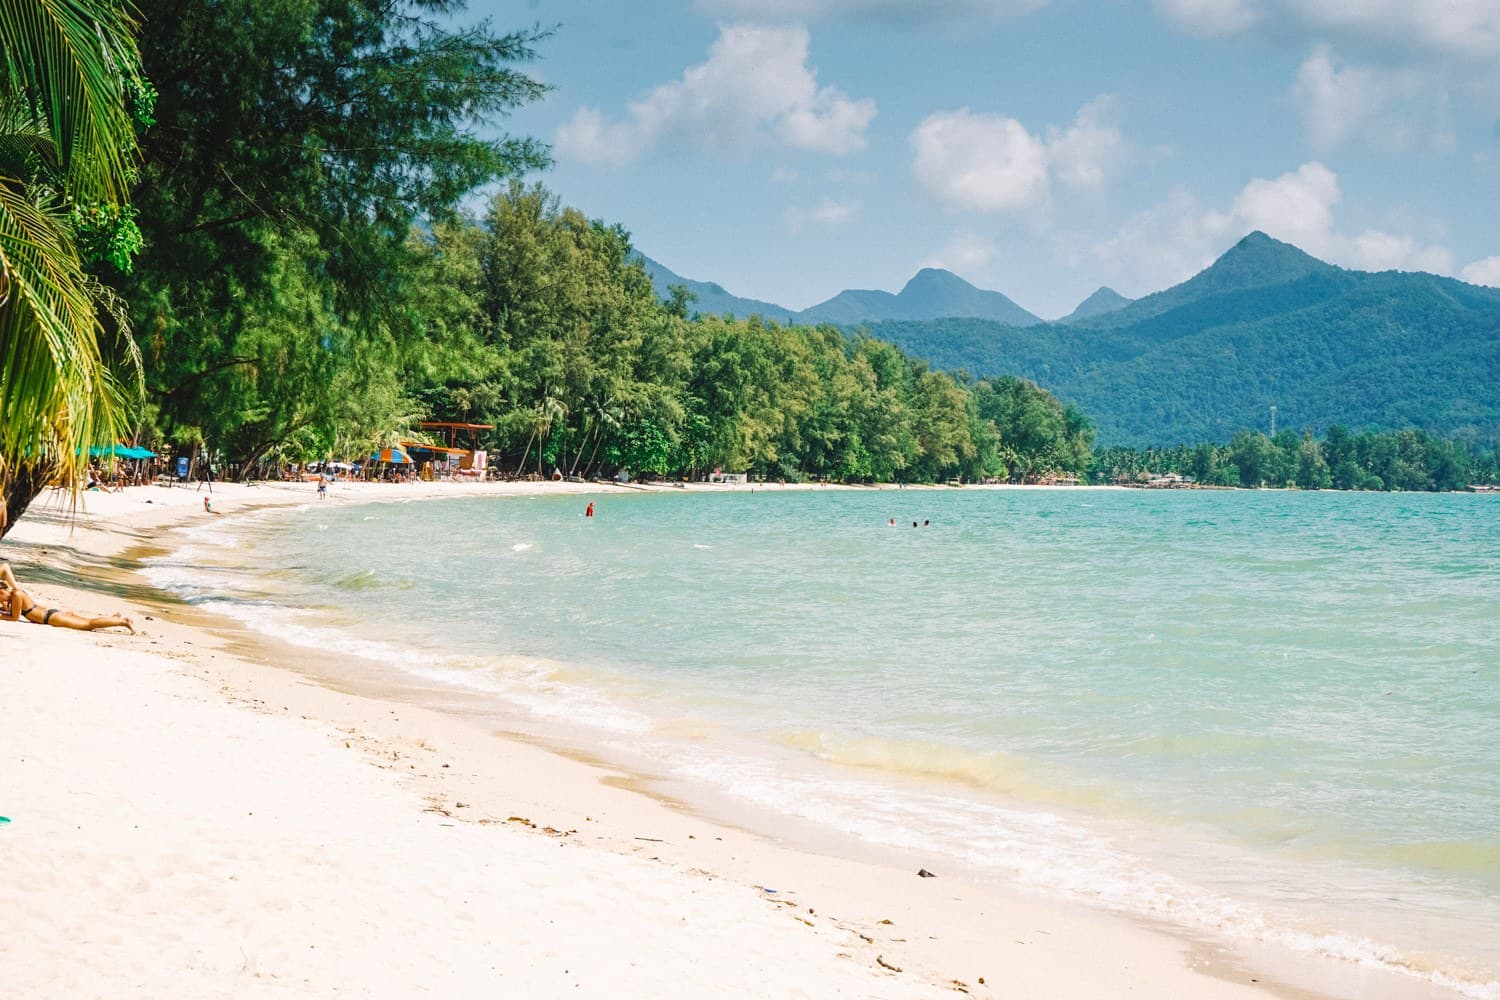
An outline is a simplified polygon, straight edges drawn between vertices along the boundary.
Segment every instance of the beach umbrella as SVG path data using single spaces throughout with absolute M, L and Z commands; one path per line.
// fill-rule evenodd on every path
M 89 456 L 94 457 L 113 457 L 131 459 L 143 459 L 156 457 L 155 453 L 147 449 L 117 443 L 112 445 L 102 446 L 93 446 L 89 448 Z
M 370 461 L 394 464 L 411 464 L 412 460 L 399 448 L 386 448 L 371 454 Z

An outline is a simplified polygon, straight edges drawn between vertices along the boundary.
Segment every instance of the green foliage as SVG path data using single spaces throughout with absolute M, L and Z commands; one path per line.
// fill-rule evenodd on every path
M 81 258 L 87 263 L 108 263 L 118 271 L 127 274 L 133 270 L 134 260 L 144 247 L 144 239 L 137 222 L 138 213 L 132 206 L 110 206 L 96 204 L 88 206 L 75 206 L 68 216 L 68 223 L 73 233 Z
M 478 321 L 479 278 L 471 248 L 456 253 L 448 242 L 471 234 L 449 226 L 461 199 L 478 186 L 546 165 L 543 146 L 499 131 L 502 118 L 546 89 L 515 67 L 533 58 L 542 30 L 495 34 L 487 23 L 453 27 L 462 4 L 444 0 L 159 0 L 142 44 L 149 86 L 133 93 L 135 114 L 157 121 L 144 138 L 146 161 L 136 190 L 145 249 L 124 285 L 144 346 L 155 429 L 171 441 L 201 427 L 214 448 L 245 459 L 279 448 L 306 458 L 343 437 L 390 433 L 426 409 L 407 389 L 415 380 L 450 406 L 487 398 L 483 379 L 497 379 L 501 366 Z M 438 375 L 458 368 L 481 375 L 462 398 L 446 394 Z
M 1005 376 L 975 386 L 975 397 L 979 415 L 1003 430 L 998 443 L 999 457 L 1009 472 L 1011 481 L 1022 482 L 1048 472 L 1064 472 L 1082 476 L 1087 470 L 1093 439 L 1093 429 L 1087 418 L 1073 406 L 1064 407 L 1055 397 L 1028 381 Z
M 0 317 L 0 534 L 35 491 L 51 481 L 77 484 L 87 463 L 87 447 L 114 439 L 128 428 L 135 358 L 123 317 L 112 295 L 90 276 L 71 222 L 77 206 L 95 206 L 102 217 L 123 216 L 137 157 L 134 125 L 127 106 L 127 85 L 140 77 L 133 22 L 124 5 L 106 0 L 0 0 Z M 129 243 L 114 249 L 128 261 Z
M 681 288 L 663 305 L 625 230 L 566 208 L 543 189 L 513 179 L 545 163 L 545 149 L 527 138 L 495 137 L 498 120 L 545 89 L 515 69 L 546 35 L 537 29 L 497 37 L 486 25 L 454 29 L 452 0 L 164 0 L 154 6 L 144 56 L 155 99 L 142 87 L 132 100 L 139 115 L 153 118 L 138 201 L 145 248 L 123 284 L 141 329 L 154 428 L 170 441 L 197 442 L 246 467 L 272 451 L 300 459 L 358 451 L 425 417 L 494 424 L 485 444 L 503 469 L 584 475 L 623 467 L 647 475 L 701 474 L 720 468 L 772 477 L 923 480 L 1030 474 L 1076 460 L 1077 449 L 1047 440 L 1048 428 L 1068 434 L 1066 419 L 1030 431 L 1026 442 L 1005 416 L 978 413 L 974 385 L 910 360 L 890 345 L 833 330 L 691 316 L 691 292 Z M 457 211 L 464 195 L 495 180 L 508 180 L 475 219 Z
M 789 480 L 896 481 L 1030 477 L 1084 469 L 1091 437 L 1086 420 L 1029 382 L 971 383 L 931 369 L 880 340 L 848 336 L 831 326 L 801 327 L 700 315 L 688 320 L 688 292 L 659 302 L 645 267 L 622 228 L 586 219 L 538 186 L 511 183 L 462 237 L 458 225 L 443 256 L 453 274 L 478 274 L 476 341 L 464 350 L 499 359 L 464 371 L 408 373 L 437 418 L 493 423 L 487 447 L 514 471 L 589 475 L 625 468 L 638 475 L 702 475 L 718 469 Z M 979 399 L 1012 399 L 1016 406 L 981 408 Z M 472 265 L 456 261 L 462 253 L 473 253 Z
M 1287 486 L 1304 489 L 1449 491 L 1500 480 L 1499 452 L 1493 442 L 1486 448 L 1464 439 L 1442 439 L 1414 429 L 1383 433 L 1354 434 L 1336 424 L 1321 441 L 1305 430 L 1301 435 L 1283 430 L 1273 439 L 1257 432 L 1241 431 L 1226 446 L 1209 443 L 1169 448 L 1108 448 L 1095 455 L 1088 471 L 1093 482 L 1136 482 L 1171 473 L 1186 476 L 1203 485 L 1244 487 Z
M 1018 328 L 977 320 L 875 324 L 869 331 L 941 367 L 988 375 L 1008 372 L 1032 379 L 1092 415 L 1103 443 L 1144 445 L 1183 440 L 1224 440 L 1241 428 L 1262 426 L 1273 404 L 1285 420 L 1323 430 L 1337 423 L 1369 430 L 1422 429 L 1434 434 L 1485 437 L 1500 431 L 1500 292 L 1426 274 L 1350 272 L 1324 264 L 1286 245 L 1254 233 L 1198 277 L 1112 312 L 1073 323 Z

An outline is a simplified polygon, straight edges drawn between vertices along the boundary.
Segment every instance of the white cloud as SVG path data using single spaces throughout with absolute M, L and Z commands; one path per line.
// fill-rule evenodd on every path
M 1379 107 L 1381 98 L 1373 70 L 1357 67 L 1338 68 L 1334 65 L 1327 46 L 1322 46 L 1303 62 L 1292 93 L 1299 102 L 1305 125 L 1315 143 L 1325 149 L 1338 145 L 1363 124 Z
M 1500 256 L 1491 256 L 1474 262 L 1464 267 L 1459 275 L 1464 281 L 1474 284 L 1492 287 L 1500 287 Z
M 661 84 L 629 104 L 624 119 L 611 123 L 596 108 L 582 107 L 557 131 L 556 155 L 597 165 L 617 165 L 630 162 L 655 145 L 667 143 L 729 148 L 757 140 L 775 140 L 797 149 L 833 155 L 849 154 L 866 148 L 866 129 L 877 111 L 874 100 L 854 100 L 833 86 L 818 86 L 817 71 L 807 64 L 810 36 L 804 27 L 723 26 L 705 62 L 688 68 L 679 80 Z
M 1049 127 L 1045 139 L 1030 133 L 1018 120 L 1006 116 L 974 113 L 968 108 L 928 115 L 910 135 L 914 176 L 925 190 L 952 208 L 990 213 L 1017 213 L 1042 209 L 1049 203 L 1052 181 L 1075 187 L 1100 189 L 1127 149 L 1122 132 L 1102 122 L 1110 102 L 1103 97 L 1085 106 L 1068 128 Z
M 852 187 L 856 186 L 869 187 L 878 183 L 880 177 L 875 172 L 862 169 L 855 169 L 841 165 L 834 165 L 825 169 L 823 173 L 823 180 L 829 184 L 844 187 Z
M 1327 46 L 1319 46 L 1302 64 L 1292 92 L 1311 140 L 1320 149 L 1328 150 L 1358 135 L 1379 148 L 1404 149 L 1420 143 L 1439 148 L 1451 148 L 1454 140 L 1448 122 L 1447 99 L 1434 79 L 1412 70 L 1394 70 L 1338 63 Z
M 1409 0 L 1282 0 L 1268 5 L 1285 7 L 1287 16 L 1321 30 L 1367 36 L 1381 42 L 1420 48 L 1436 54 L 1484 59 L 1500 55 L 1500 6 L 1492 0 L 1442 0 L 1436 3 L 1414 3 Z
M 1047 143 L 1049 158 L 1056 178 L 1063 183 L 1075 187 L 1098 190 L 1102 188 L 1108 174 L 1113 171 L 1126 152 L 1126 143 L 1120 129 L 1104 123 L 1114 103 L 1107 97 L 1100 97 L 1084 106 L 1067 129 L 1049 127 Z
M 1248 27 L 1255 23 L 1257 15 L 1253 7 L 1253 0 L 1156 0 L 1157 9 L 1191 33 L 1214 36 L 1232 34 Z
M 1315 160 L 1276 178 L 1250 180 L 1225 211 L 1205 211 L 1191 195 L 1178 190 L 1159 206 L 1130 218 L 1116 235 L 1094 247 L 1093 255 L 1106 270 L 1109 282 L 1140 293 L 1162 289 L 1192 276 L 1247 233 L 1257 229 L 1331 263 L 1362 270 L 1417 270 L 1451 275 L 1454 263 L 1450 250 L 1406 234 L 1367 229 L 1352 235 L 1338 230 L 1335 209 L 1342 196 L 1336 173 Z
M 788 224 L 795 233 L 810 228 L 821 228 L 828 229 L 842 227 L 852 221 L 857 212 L 857 205 L 838 201 L 825 197 L 813 209 L 790 208 L 787 213 Z
M 1193 195 L 1182 189 L 1174 189 L 1160 204 L 1129 217 L 1113 236 L 1096 244 L 1091 253 L 1103 282 L 1129 296 L 1136 297 L 1163 289 L 1186 279 L 1206 267 L 1233 239 L 1226 236 L 1231 221 L 1225 216 L 1206 213 Z
M 999 249 L 993 240 L 972 231 L 961 230 L 954 233 L 945 246 L 934 256 L 922 262 L 920 266 L 942 268 L 961 274 L 974 274 L 984 271 L 995 257 Z
M 1409 0 L 1155 0 L 1158 12 L 1193 33 L 1227 35 L 1255 28 L 1280 36 L 1346 43 L 1411 54 L 1470 59 L 1481 62 L 1500 56 L 1500 5 L 1491 0 L 1446 0 L 1424 4 Z
M 766 21 L 801 21 L 836 17 L 928 22 L 939 21 L 956 21 L 975 18 L 997 19 L 1022 14 L 1046 5 L 1047 0 L 698 0 L 696 7 L 702 13 L 715 17 L 741 18 Z
M 913 171 L 919 184 L 949 206 L 985 212 L 1012 212 L 1034 207 L 1048 199 L 1048 174 L 1046 146 L 1013 118 L 975 113 L 967 109 L 931 114 L 911 133 L 910 140 L 914 155 Z
M 1272 180 L 1258 179 L 1250 181 L 1238 195 L 1224 224 L 1227 230 L 1239 225 L 1251 230 L 1260 230 L 1309 250 L 1321 249 L 1333 227 L 1333 208 L 1342 196 L 1336 175 L 1321 163 L 1312 162 Z
M 1452 252 L 1442 246 L 1426 245 L 1409 235 L 1389 233 L 1375 230 L 1367 230 L 1351 238 L 1345 239 L 1335 237 L 1333 252 L 1335 259 L 1345 260 L 1358 269 L 1374 271 L 1393 270 L 1420 271 L 1444 275 L 1453 273 L 1454 263 Z

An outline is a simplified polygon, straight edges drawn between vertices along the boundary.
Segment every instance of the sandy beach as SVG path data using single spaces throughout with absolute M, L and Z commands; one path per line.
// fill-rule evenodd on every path
M 946 875 L 918 877 L 928 858 L 887 865 L 816 851 L 704 820 L 687 804 L 665 802 L 634 787 L 633 776 L 496 733 L 461 712 L 440 712 L 385 698 L 375 686 L 321 684 L 245 632 L 151 592 L 132 575 L 127 554 L 155 543 L 168 526 L 209 516 L 193 489 L 140 487 L 118 494 L 88 494 L 73 520 L 56 497 L 40 501 L 0 546 L 0 554 L 43 605 L 133 615 L 140 634 L 80 632 L 0 622 L 0 726 L 7 735 L 0 773 L 0 867 L 9 895 L 0 912 L 0 979 L 13 997 L 499 996 L 754 997 L 1236 997 L 1309 995 L 1281 976 L 1155 929 L 1078 907 L 999 895 Z M 608 487 L 551 483 L 501 486 L 337 484 L 329 504 L 447 495 L 455 491 L 596 490 Z M 311 485 L 215 486 L 214 507 L 228 518 L 254 507 L 315 503 Z M 1337 995 L 1388 995 L 1352 967 L 1322 970 Z

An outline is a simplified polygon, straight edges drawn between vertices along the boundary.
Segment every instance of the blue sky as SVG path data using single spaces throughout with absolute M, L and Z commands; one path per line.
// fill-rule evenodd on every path
M 942 266 L 1049 319 L 1063 315 L 1101 284 L 1135 298 L 1190 277 L 1250 230 L 1261 229 L 1343 267 L 1424 270 L 1500 286 L 1500 0 L 746 0 L 652 0 L 621 2 L 471 0 L 471 14 L 490 16 L 499 30 L 556 24 L 531 71 L 554 88 L 546 100 L 516 114 L 505 127 L 549 142 L 556 165 L 538 177 L 566 203 L 630 230 L 638 249 L 688 278 L 718 281 L 733 293 L 802 309 L 849 287 L 898 290 L 920 266 Z

